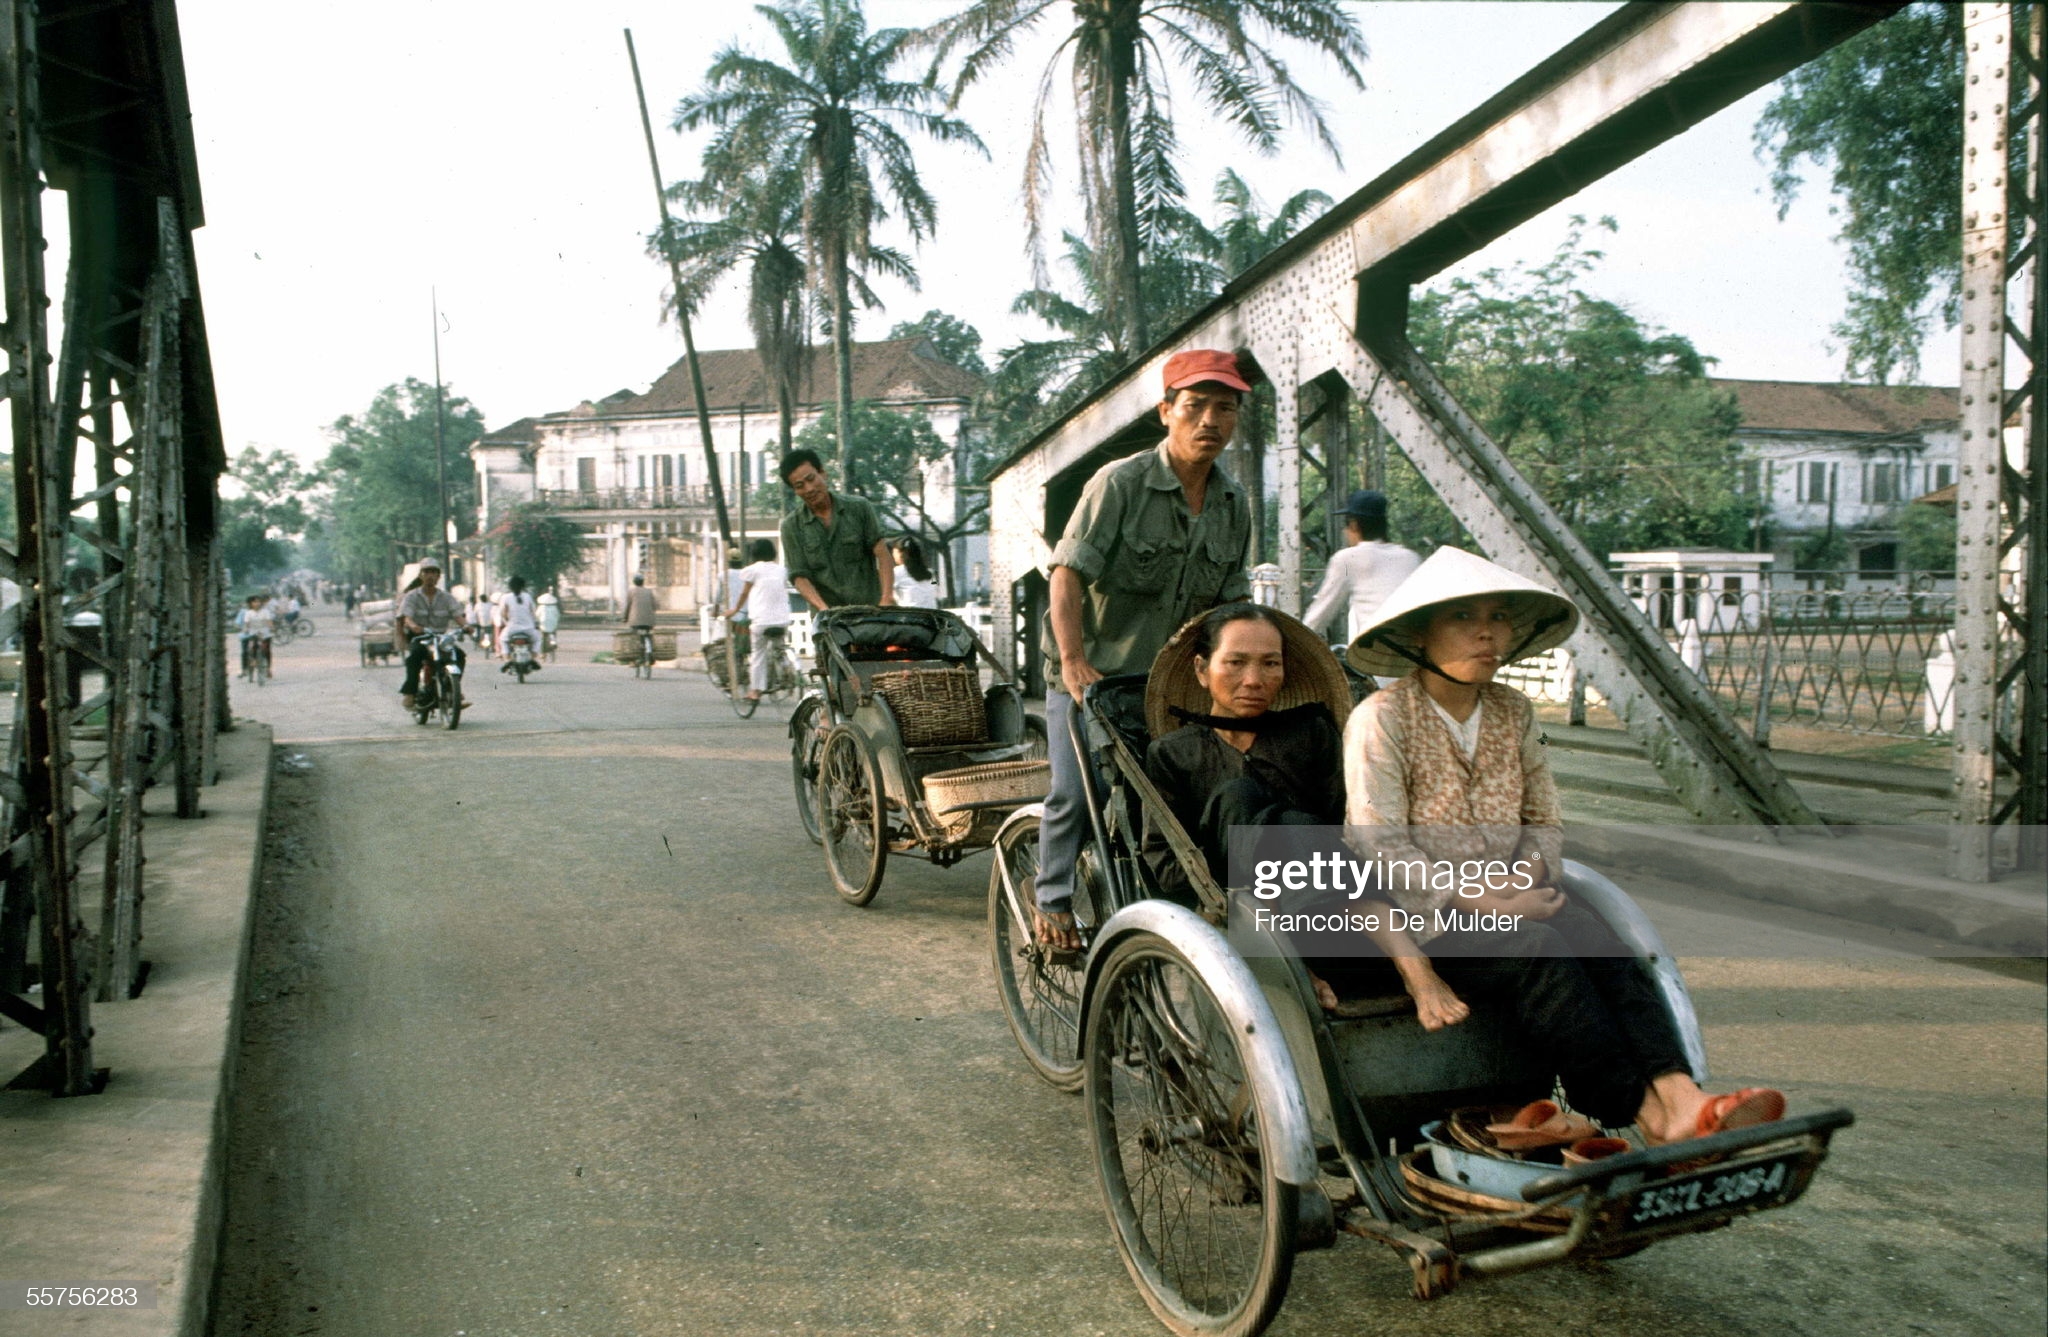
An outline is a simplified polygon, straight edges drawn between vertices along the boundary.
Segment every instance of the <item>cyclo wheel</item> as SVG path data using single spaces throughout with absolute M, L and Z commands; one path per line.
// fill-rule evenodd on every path
M 1086 971 L 1085 953 L 1057 953 L 1038 944 L 1032 931 L 1041 821 L 1031 816 L 1005 828 L 996 839 L 989 894 L 989 933 L 999 995 L 1009 1027 L 1029 1065 L 1049 1084 L 1062 1091 L 1079 1091 L 1083 1078 L 1080 1039 L 1082 994 Z M 1086 868 L 1077 866 L 1074 905 L 1077 920 L 1085 930 L 1100 924 L 1099 903 Z
M 1083 1029 L 1084 1090 L 1100 1184 L 1124 1262 L 1155 1316 L 1177 1333 L 1222 1337 L 1249 1337 L 1262 1331 L 1277 1312 L 1291 1278 L 1300 1190 L 1278 1179 L 1260 1124 L 1260 1095 L 1249 1075 L 1245 1046 L 1202 979 L 1179 951 L 1157 935 L 1142 933 L 1118 941 L 1103 964 Z
M 819 759 L 822 749 L 818 724 L 824 710 L 823 699 L 813 696 L 799 702 L 790 722 L 792 775 L 798 813 L 806 835 L 813 844 L 823 843 L 816 797 Z
M 817 789 L 818 815 L 826 861 L 838 895 L 850 905 L 865 906 L 873 899 L 881 884 L 887 856 L 885 801 L 872 748 L 850 727 L 840 723 L 827 734 L 820 752 Z
M 302 638 L 312 638 L 316 633 L 317 629 L 312 619 L 303 616 L 295 620 L 295 634 Z

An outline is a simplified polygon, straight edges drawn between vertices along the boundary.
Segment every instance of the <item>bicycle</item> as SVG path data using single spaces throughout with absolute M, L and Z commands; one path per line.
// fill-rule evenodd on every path
M 242 670 L 241 677 L 257 686 L 263 686 L 272 675 L 272 640 L 268 637 L 245 637 L 242 642 Z
M 637 627 L 632 629 L 637 634 L 639 642 L 638 657 L 633 666 L 635 676 L 651 679 L 653 675 L 655 662 L 653 629 L 648 627 Z

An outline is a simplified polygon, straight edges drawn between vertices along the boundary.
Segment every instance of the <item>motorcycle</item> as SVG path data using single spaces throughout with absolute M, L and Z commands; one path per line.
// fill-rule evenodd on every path
M 439 718 L 450 731 L 458 728 L 464 704 L 461 691 L 463 666 L 459 659 L 459 631 L 421 633 L 411 639 L 415 647 L 426 644 L 429 654 L 421 668 L 418 690 L 412 709 L 417 723 L 425 725 Z
M 506 638 L 507 669 L 514 674 L 522 685 L 527 676 L 537 668 L 533 637 L 530 632 L 509 632 Z

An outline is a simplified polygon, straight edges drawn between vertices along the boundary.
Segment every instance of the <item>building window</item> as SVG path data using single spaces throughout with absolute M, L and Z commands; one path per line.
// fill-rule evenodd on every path
M 1935 491 L 1952 485 L 1954 481 L 1954 465 L 1941 464 L 1930 466 L 1927 491 Z
M 1858 556 L 1858 571 L 1860 576 L 1878 578 L 1888 578 L 1897 571 L 1897 544 L 1889 542 L 1868 545 L 1860 550 Z
M 1893 504 L 1900 500 L 1900 465 L 1894 462 L 1867 463 L 1864 492 L 1864 502 L 1871 504 Z
M 579 457 L 576 462 L 577 490 L 586 493 L 596 492 L 596 457 Z
M 1828 500 L 1830 465 L 1824 461 L 1809 461 L 1797 466 L 1797 502 L 1809 504 L 1825 504 Z

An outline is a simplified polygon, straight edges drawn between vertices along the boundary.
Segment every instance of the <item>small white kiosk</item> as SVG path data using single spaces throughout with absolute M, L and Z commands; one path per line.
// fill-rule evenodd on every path
M 1689 620 L 1702 630 L 1720 631 L 1753 630 L 1760 625 L 1772 554 L 1675 548 L 1675 550 L 1612 553 L 1609 560 L 1626 593 L 1661 630 L 1678 631 Z

